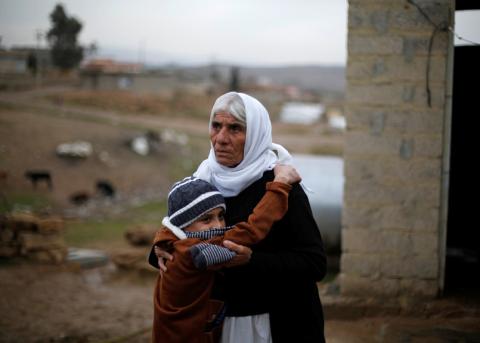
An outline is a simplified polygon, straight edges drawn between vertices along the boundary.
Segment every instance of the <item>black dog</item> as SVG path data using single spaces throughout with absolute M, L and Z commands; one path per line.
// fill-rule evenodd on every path
M 71 195 L 70 198 L 69 197 L 71 203 L 78 206 L 85 205 L 90 199 L 90 195 L 88 192 L 80 191 Z
M 108 197 L 113 198 L 115 195 L 115 189 L 113 185 L 108 181 L 104 180 L 99 180 L 98 182 L 97 180 L 96 186 L 97 192 L 106 197 Z
M 52 179 L 50 172 L 45 170 L 27 170 L 25 173 L 25 177 L 29 179 L 32 183 L 33 186 L 36 190 L 37 186 L 37 183 L 41 182 L 45 182 L 50 190 L 53 188 Z

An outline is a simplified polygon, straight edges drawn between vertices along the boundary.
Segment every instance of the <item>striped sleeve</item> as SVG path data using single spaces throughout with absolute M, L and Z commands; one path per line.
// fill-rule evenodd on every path
M 192 256 L 194 264 L 197 269 L 205 269 L 213 265 L 217 264 L 224 263 L 232 259 L 236 254 L 236 253 L 224 247 L 212 244 L 206 243 L 201 243 L 194 245 L 190 248 L 190 252 Z

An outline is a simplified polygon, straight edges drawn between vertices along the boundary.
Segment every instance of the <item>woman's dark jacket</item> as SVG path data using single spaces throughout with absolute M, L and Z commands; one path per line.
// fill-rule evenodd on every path
M 223 297 L 227 304 L 227 316 L 243 316 L 269 312 L 273 339 L 273 343 L 284 342 L 324 342 L 324 319 L 316 282 L 322 279 L 326 272 L 326 259 L 320 232 L 314 220 L 308 199 L 300 184 L 295 184 L 292 189 L 289 198 L 289 210 L 283 219 L 275 224 L 265 239 L 258 244 L 252 247 L 253 252 L 249 263 L 244 266 L 226 269 L 224 273 L 218 276 L 213 296 Z M 265 183 L 274 179 L 273 171 L 266 171 L 262 178 L 234 197 L 226 198 L 226 224 L 231 225 L 246 220 L 265 192 Z

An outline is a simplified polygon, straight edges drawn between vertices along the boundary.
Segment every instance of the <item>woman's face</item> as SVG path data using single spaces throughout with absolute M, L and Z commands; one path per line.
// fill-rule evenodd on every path
M 230 114 L 226 112 L 217 112 L 212 121 L 210 129 L 210 138 L 215 154 L 216 159 L 219 164 L 229 167 L 235 167 L 243 160 L 244 154 L 244 148 L 246 137 L 246 127 Z

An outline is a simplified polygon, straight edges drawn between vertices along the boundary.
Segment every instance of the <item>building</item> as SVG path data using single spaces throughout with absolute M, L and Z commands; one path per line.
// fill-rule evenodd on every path
M 29 58 L 34 64 L 38 71 L 45 72 L 52 69 L 52 63 L 49 49 L 38 49 L 30 47 L 15 47 L 9 50 L 0 50 L 0 74 L 13 74 L 18 75 L 32 73 L 33 71 L 29 69 Z
M 478 46 L 471 47 L 463 54 L 453 44 L 454 11 L 467 8 L 464 1 L 442 0 L 350 0 L 348 19 L 348 52 L 346 109 L 347 127 L 344 152 L 345 174 L 344 204 L 342 218 L 342 247 L 340 285 L 342 295 L 377 296 L 410 296 L 433 297 L 455 288 L 479 287 L 479 231 L 475 223 L 473 203 L 460 193 L 476 191 L 476 176 L 472 169 L 472 161 L 477 154 L 473 151 L 476 125 L 478 116 L 472 113 L 475 87 L 468 89 L 466 78 L 470 74 L 475 81 L 479 75 L 478 61 L 480 57 Z
M 102 90 L 127 90 L 142 93 L 170 93 L 179 90 L 184 90 L 192 92 L 203 93 L 207 92 L 212 85 L 210 81 L 206 79 L 192 75 L 186 75 L 179 72 L 162 71 L 150 72 L 145 70 L 141 64 L 120 62 L 108 59 L 96 59 L 88 62 L 81 67 L 81 84 L 83 89 Z

